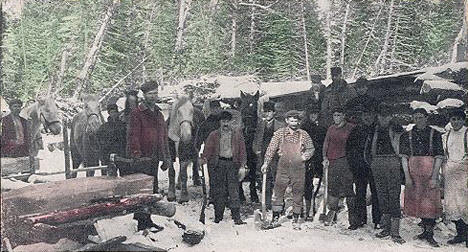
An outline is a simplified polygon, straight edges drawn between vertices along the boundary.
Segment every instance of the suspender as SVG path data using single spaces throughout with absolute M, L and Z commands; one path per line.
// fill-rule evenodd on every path
M 399 152 L 399 145 L 395 138 L 395 134 L 390 126 L 388 129 L 388 132 L 392 147 L 396 155 L 397 154 L 398 156 Z M 371 154 L 372 156 L 376 156 L 377 146 L 378 130 L 378 126 L 376 126 L 372 140 L 371 150 Z M 366 146 L 368 143 L 368 141 L 366 141 Z M 411 140 L 411 135 L 410 138 Z
M 463 156 L 467 157 L 468 155 L 468 127 L 465 131 L 464 136 L 464 151 L 465 155 Z M 449 138 L 452 131 L 452 129 L 451 128 L 448 132 L 446 140 L 446 154 L 447 158 L 449 158 L 448 145 Z
M 429 153 L 432 157 L 433 153 L 433 140 L 434 130 L 432 127 L 430 132 L 429 147 Z M 412 140 L 412 131 L 413 130 L 409 131 L 409 136 L 410 152 L 411 156 L 414 156 L 414 152 Z

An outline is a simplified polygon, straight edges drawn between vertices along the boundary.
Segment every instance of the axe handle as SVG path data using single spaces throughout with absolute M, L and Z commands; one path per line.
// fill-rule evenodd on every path
M 324 177 L 324 191 L 323 208 L 323 214 L 326 214 L 327 207 L 328 195 L 328 173 L 329 165 L 327 165 L 323 167 L 324 169 L 323 177 Z
M 262 194 L 262 216 L 265 220 L 266 218 L 266 190 L 267 176 L 267 172 L 265 172 L 264 174 L 263 172 Z
M 143 162 L 152 161 L 153 159 L 149 157 L 135 158 L 129 158 L 121 157 L 116 154 L 110 154 L 110 158 L 111 162 L 116 162 L 133 163 Z

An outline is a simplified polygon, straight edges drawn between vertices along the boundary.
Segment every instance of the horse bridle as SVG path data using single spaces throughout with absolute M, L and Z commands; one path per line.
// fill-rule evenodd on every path
M 43 123 L 45 132 L 48 133 L 52 132 L 50 130 L 50 125 L 57 123 L 60 123 L 60 121 L 58 120 L 51 121 L 49 122 L 41 111 L 40 114 L 40 119 L 43 119 L 44 121 Z

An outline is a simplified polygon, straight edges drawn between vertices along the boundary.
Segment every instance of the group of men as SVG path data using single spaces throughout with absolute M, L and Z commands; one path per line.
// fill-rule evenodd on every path
M 313 177 L 326 177 L 328 211 L 324 225 L 330 225 L 334 223 L 340 210 L 340 199 L 346 198 L 350 231 L 359 229 L 367 223 L 366 193 L 369 184 L 372 196 L 372 219 L 376 228 L 383 229 L 376 236 L 380 238 L 390 237 L 397 243 L 405 243 L 399 233 L 402 214 L 422 219 L 423 232 L 416 237 L 436 247 L 440 245 L 434 240 L 434 225 L 442 215 L 456 223 L 457 236 L 447 242 L 452 244 L 465 242 L 468 247 L 468 167 L 468 156 L 466 116 L 464 110 L 458 109 L 450 113 L 450 128 L 444 136 L 427 124 L 428 114 L 423 108 L 414 110 L 412 116 L 415 126 L 407 130 L 393 121 L 396 110 L 390 105 L 380 103 L 367 93 L 367 79 L 359 78 L 355 88 L 351 88 L 341 77 L 341 68 L 332 68 L 332 84 L 327 87 L 314 85 L 311 101 L 302 111 L 291 110 L 280 117 L 275 113 L 275 102 L 266 102 L 263 106 L 263 117 L 259 120 L 252 150 L 257 154 L 260 171 L 267 174 L 266 199 L 267 208 L 272 210 L 272 222 L 278 222 L 285 209 L 285 193 L 288 186 L 292 187 L 293 205 L 293 229 L 300 229 L 299 219 L 312 220 L 310 213 L 314 186 Z M 246 144 L 241 130 L 231 126 L 232 114 L 220 108 L 219 103 L 213 102 L 213 112 L 202 124 L 195 138 L 195 150 L 204 145 L 200 159 L 201 164 L 207 164 L 210 180 L 210 198 L 214 205 L 216 224 L 223 220 L 225 207 L 230 207 L 234 223 L 238 225 L 245 224 L 240 215 L 239 183 L 239 170 L 247 164 Z M 157 173 L 159 162 L 163 162 L 161 169 L 166 170 L 173 166 L 169 151 L 167 125 L 157 104 L 158 82 L 149 81 L 140 86 L 145 98 L 140 103 L 136 102 L 122 121 L 115 104 L 108 105 L 109 118 L 98 133 L 105 147 L 104 153 L 117 153 L 133 158 L 150 157 L 154 160 L 144 171 L 154 176 L 157 190 Z M 2 156 L 7 156 L 10 151 L 20 153 L 27 141 L 22 122 L 18 117 L 22 102 L 13 99 L 10 103 L 11 118 L 2 121 L 5 128 L 2 132 Z M 139 221 L 138 228 L 161 228 L 152 222 L 148 214 L 136 213 L 134 218 Z M 444 205 L 442 206 L 439 178 L 441 167 L 444 180 Z M 135 172 L 127 166 L 120 169 L 120 175 L 127 175 Z M 401 184 L 405 184 L 403 210 L 400 204 Z

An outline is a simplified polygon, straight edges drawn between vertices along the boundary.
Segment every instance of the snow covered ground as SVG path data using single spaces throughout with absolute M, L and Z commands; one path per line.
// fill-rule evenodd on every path
M 214 211 L 211 206 L 206 209 L 206 226 L 198 222 L 202 201 L 202 192 L 201 187 L 194 187 L 189 179 L 190 202 L 177 205 L 177 211 L 175 216 L 170 218 L 153 215 L 154 222 L 165 227 L 163 231 L 158 233 L 136 232 L 136 223 L 132 218 L 132 214 L 99 221 L 95 225 L 99 235 L 96 240 L 106 240 L 121 235 L 127 236 L 127 243 L 138 242 L 175 251 L 269 251 L 370 251 L 439 251 L 443 252 L 468 251 L 463 245 L 453 246 L 446 245 L 446 241 L 455 234 L 453 224 L 439 223 L 436 228 L 435 239 L 440 242 L 442 248 L 432 248 L 422 241 L 418 241 L 412 238 L 422 230 L 417 225 L 418 219 L 404 218 L 401 227 L 401 235 L 408 242 L 402 245 L 398 245 L 387 239 L 382 240 L 374 237 L 379 230 L 374 230 L 370 215 L 371 207 L 368 207 L 368 225 L 361 229 L 354 231 L 347 230 L 347 211 L 343 210 L 338 216 L 338 223 L 333 226 L 326 227 L 318 221 L 318 214 L 313 222 L 302 223 L 302 230 L 298 231 L 292 229 L 290 221 L 285 222 L 281 227 L 270 230 L 257 230 L 254 225 L 253 210 L 261 205 L 246 204 L 242 208 L 243 219 L 249 224 L 235 227 L 231 219 L 229 210 L 225 211 L 224 220 L 218 224 L 213 223 Z M 51 152 L 44 150 L 39 153 L 41 171 L 54 171 L 63 170 L 64 164 L 63 152 L 58 150 Z M 174 225 L 174 219 L 186 225 L 189 229 L 202 230 L 206 233 L 205 238 L 198 245 L 190 246 L 182 242 L 183 230 Z M 38 251 L 39 247 L 46 248 L 42 251 L 66 249 L 73 249 L 70 244 L 61 246 L 57 245 L 45 247 L 43 243 L 42 246 L 37 245 L 16 247 L 15 251 Z M 168 185 L 167 172 L 159 171 L 160 189 L 166 190 Z M 60 141 L 60 136 L 46 136 L 44 140 L 45 144 Z M 64 175 L 57 175 L 49 178 L 51 180 L 57 180 L 64 179 Z M 245 183 L 245 192 L 249 191 Z

